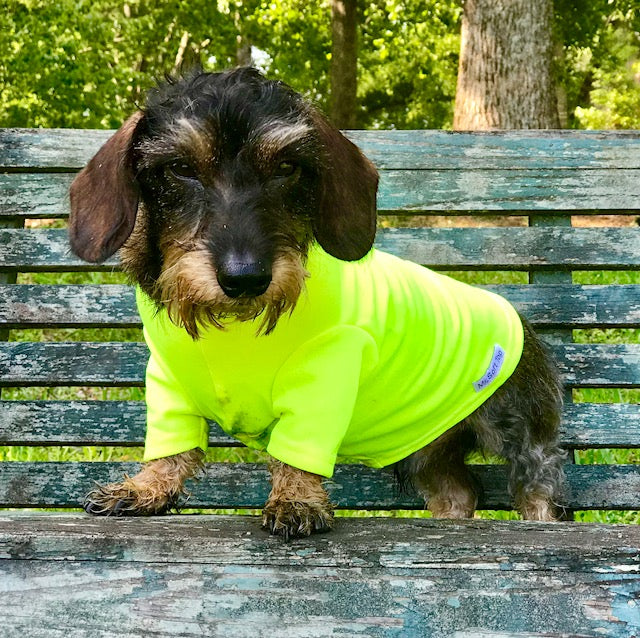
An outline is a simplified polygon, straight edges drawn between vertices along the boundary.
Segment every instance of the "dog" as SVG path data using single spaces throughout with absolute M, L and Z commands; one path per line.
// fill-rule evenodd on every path
M 145 106 L 126 120 L 76 177 L 70 189 L 69 242 L 74 253 L 88 262 L 101 262 L 119 250 L 123 268 L 137 286 L 137 300 L 151 354 L 147 371 L 148 418 L 144 465 L 139 473 L 118 483 L 98 486 L 86 497 L 85 510 L 93 515 L 149 515 L 178 508 L 187 481 L 200 473 L 207 444 L 207 418 L 249 446 L 269 452 L 272 489 L 263 511 L 263 528 L 286 539 L 332 529 L 335 514 L 323 484 L 337 461 L 360 462 L 376 467 L 392 466 L 401 485 L 417 488 L 435 517 L 473 517 L 480 491 L 464 459 L 475 449 L 499 455 L 509 461 L 509 486 L 517 509 L 527 519 L 554 520 L 562 487 L 564 454 L 557 441 L 563 390 L 552 357 L 528 323 L 502 298 L 373 249 L 378 175 L 371 162 L 298 93 L 248 67 L 219 73 L 192 72 L 163 82 L 150 91 Z

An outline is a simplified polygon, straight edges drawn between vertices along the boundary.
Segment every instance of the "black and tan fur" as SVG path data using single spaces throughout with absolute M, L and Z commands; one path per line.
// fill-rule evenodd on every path
M 91 262 L 100 262 L 119 250 L 125 272 L 194 339 L 204 326 L 219 327 L 227 319 L 255 322 L 257 335 L 269 334 L 283 314 L 292 311 L 305 284 L 307 251 L 313 240 L 335 258 L 350 261 L 361 259 L 373 245 L 376 221 L 377 171 L 358 149 L 296 93 L 282 83 L 269 81 L 250 68 L 218 74 L 195 73 L 164 83 L 150 93 L 145 108 L 130 117 L 76 178 L 71 189 L 70 241 L 74 253 Z M 464 461 L 470 451 L 478 449 L 502 455 L 510 462 L 510 487 L 518 510 L 529 519 L 552 520 L 562 481 L 563 454 L 556 442 L 562 391 L 554 365 L 541 342 L 525 322 L 525 348 L 521 362 L 511 378 L 479 409 L 429 446 L 395 465 L 402 484 L 411 484 L 422 493 L 434 515 L 442 517 L 472 517 L 477 503 L 476 484 Z M 147 463 L 140 473 L 117 484 L 100 486 L 88 495 L 85 509 L 94 514 L 157 514 L 177 506 L 185 481 L 198 473 L 202 460 L 201 450 Z M 264 510 L 264 527 L 286 538 L 331 528 L 333 520 L 332 508 L 320 477 L 273 460 L 271 467 L 273 487 Z

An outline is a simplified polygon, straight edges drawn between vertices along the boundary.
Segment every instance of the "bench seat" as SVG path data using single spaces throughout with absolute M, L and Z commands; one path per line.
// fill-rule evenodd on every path
M 71 635 L 86 638 L 121 636 L 265 636 L 450 636 L 633 636 L 639 624 L 637 568 L 640 527 L 570 523 L 546 524 L 517 521 L 442 521 L 404 518 L 340 519 L 334 532 L 287 544 L 260 531 L 258 519 L 233 516 L 177 516 L 142 519 L 91 519 L 82 515 L 58 514 L 0 515 L 0 570 L 3 586 L 2 621 L 6 637 Z

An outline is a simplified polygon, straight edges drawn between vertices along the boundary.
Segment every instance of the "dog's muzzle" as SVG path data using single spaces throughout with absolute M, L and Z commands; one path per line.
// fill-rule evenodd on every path
M 271 266 L 260 259 L 254 259 L 246 255 L 239 256 L 232 252 L 219 266 L 217 272 L 218 282 L 224 293 L 230 298 L 249 297 L 258 297 L 267 291 L 272 279 Z

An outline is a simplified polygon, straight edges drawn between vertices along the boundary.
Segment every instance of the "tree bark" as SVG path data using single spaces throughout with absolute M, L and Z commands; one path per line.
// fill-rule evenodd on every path
M 240 11 L 236 11 L 234 14 L 234 24 L 237 32 L 236 39 L 236 67 L 247 67 L 252 65 L 252 45 L 248 38 L 245 36 L 242 21 L 242 17 Z
M 354 127 L 356 122 L 357 68 L 357 0 L 332 0 L 332 41 L 330 75 L 331 98 L 330 103 L 330 118 L 337 127 L 345 129 Z
M 466 0 L 463 13 L 461 47 L 454 117 L 454 130 L 559 128 L 559 120 L 553 69 L 553 0 Z

